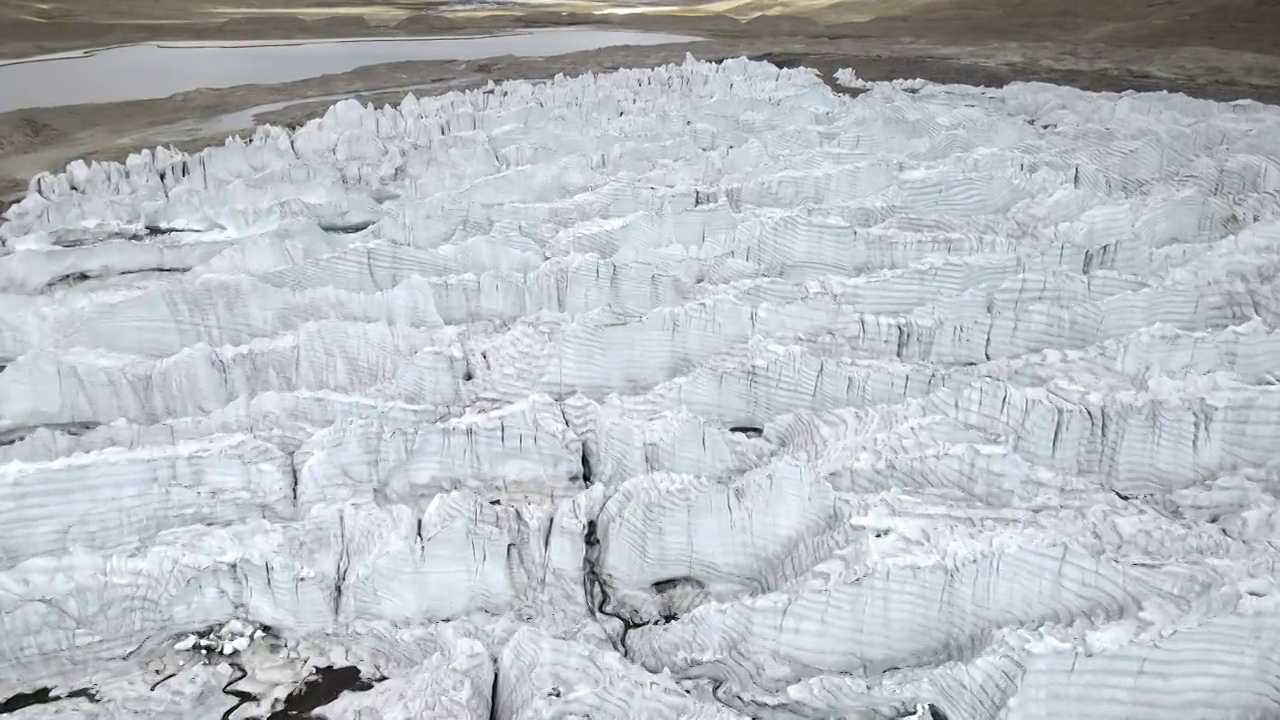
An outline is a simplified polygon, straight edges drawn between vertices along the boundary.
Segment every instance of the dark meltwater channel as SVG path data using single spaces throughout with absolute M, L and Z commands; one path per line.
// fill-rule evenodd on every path
M 11 714 L 33 706 L 52 703 L 64 700 L 77 698 L 97 702 L 97 697 L 93 690 L 86 688 L 77 689 L 69 691 L 64 694 L 55 694 L 52 688 L 47 687 L 33 691 L 16 694 L 0 702 L 0 715 Z

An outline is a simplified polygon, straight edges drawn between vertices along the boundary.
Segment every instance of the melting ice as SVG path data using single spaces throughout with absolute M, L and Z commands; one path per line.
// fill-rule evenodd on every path
M 0 695 L 92 687 L 19 716 L 264 717 L 314 669 L 357 666 L 366 684 L 319 710 L 334 718 L 1166 718 L 1255 718 L 1280 713 L 1280 612 L 1275 585 L 1280 509 L 1280 283 L 1280 110 L 1255 103 L 1220 104 L 1167 94 L 1096 94 L 1032 83 L 997 90 L 923 83 L 863 83 L 860 97 L 837 96 L 812 72 L 738 60 L 684 65 L 495 86 L 372 109 L 347 100 L 294 132 L 270 127 L 192 155 L 162 149 L 37 177 L 0 232 L 0 429 L 12 442 L 0 452 Z

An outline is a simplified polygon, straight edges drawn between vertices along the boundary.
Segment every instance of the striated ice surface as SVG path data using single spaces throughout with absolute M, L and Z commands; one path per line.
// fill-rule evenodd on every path
M 813 72 L 739 60 L 711 65 L 690 59 L 682 65 L 496 86 L 373 109 L 347 100 L 294 132 L 270 127 L 192 155 L 162 149 L 37 177 L 0 231 L 0 702 L 18 718 L 67 717 L 423 719 L 662 718 L 1238 719 L 1280 716 L 1280 110 L 1249 102 L 1221 104 L 1165 94 L 1094 94 L 1034 83 L 989 89 L 911 82 L 869 83 L 840 74 L 861 96 L 835 95 Z

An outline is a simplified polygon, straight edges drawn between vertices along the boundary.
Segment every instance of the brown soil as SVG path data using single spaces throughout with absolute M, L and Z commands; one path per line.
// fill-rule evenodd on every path
M 247 127 L 208 126 L 209 118 L 294 98 L 299 103 L 256 117 L 255 121 L 298 124 L 333 103 L 307 99 L 346 93 L 381 102 L 398 100 L 404 91 L 384 92 L 388 88 L 427 85 L 423 93 L 480 85 L 492 79 L 525 78 L 679 61 L 688 50 L 704 60 L 747 55 L 789 65 L 807 65 L 827 73 L 853 66 L 864 79 L 921 78 L 998 86 L 1014 80 L 1041 80 L 1096 90 L 1171 90 L 1214 99 L 1248 98 L 1280 102 L 1280 0 L 861 0 L 768 2 L 744 0 L 728 11 L 744 18 L 763 8 L 775 14 L 742 21 L 721 14 L 589 16 L 579 12 L 462 16 L 441 13 L 438 2 L 362 3 L 357 0 L 230 0 L 221 4 L 208 0 L 0 0 L 0 58 L 148 40 L 243 39 L 435 34 L 505 28 L 589 23 L 676 31 L 708 38 L 692 45 L 609 49 L 543 59 L 505 57 L 479 62 L 417 62 L 376 66 L 289 84 L 194 91 L 166 99 L 26 110 L 0 114 L 0 205 L 23 188 L 31 174 L 60 167 L 74 158 L 117 159 L 140 148 L 160 144 L 196 149 Z M 226 10 L 227 6 L 273 11 L 270 15 Z M 853 16 L 880 15 L 865 22 L 842 22 Z
M 520 26 L 553 26 L 587 22 L 710 33 L 716 36 L 838 38 L 865 37 L 905 37 L 952 45 L 979 45 L 989 42 L 1047 42 L 1159 48 L 1205 47 L 1270 54 L 1280 53 L 1280 0 L 850 0 L 823 2 L 744 0 L 728 12 L 739 17 L 768 12 L 744 23 L 686 0 L 690 15 L 588 15 L 601 4 L 583 0 L 565 0 L 567 12 L 443 13 L 444 0 L 406 0 L 399 2 L 369 2 L 365 0 L 19 0 L 0 0 L 0 57 L 19 57 L 48 52 L 150 40 L 295 38 L 443 33 Z M 849 22 L 849 18 L 875 16 L 864 22 Z

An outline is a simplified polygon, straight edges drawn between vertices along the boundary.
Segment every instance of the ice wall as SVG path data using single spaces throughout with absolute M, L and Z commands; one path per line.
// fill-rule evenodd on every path
M 1219 104 L 1166 94 L 1102 95 L 1031 83 L 996 90 L 915 82 L 863 83 L 860 97 L 836 95 L 812 72 L 738 60 L 714 64 L 684 65 L 489 87 L 375 109 L 346 101 L 294 132 L 270 127 L 192 155 L 162 149 L 37 177 L 0 229 L 0 432 L 0 645 L 0 699 L 47 686 L 66 699 L 21 710 L 18 716 L 264 717 L 313 668 L 355 665 L 372 686 L 326 705 L 332 718 L 1257 718 L 1280 714 L 1280 611 L 1276 586 L 1280 514 L 1280 110 L 1250 102 Z M 198 656 L 180 639 L 236 617 L 268 630 L 220 661 Z

